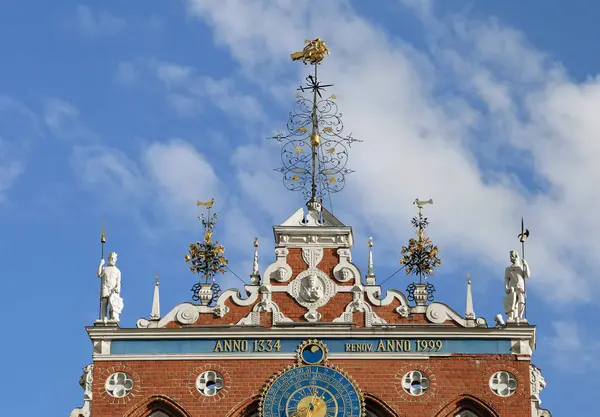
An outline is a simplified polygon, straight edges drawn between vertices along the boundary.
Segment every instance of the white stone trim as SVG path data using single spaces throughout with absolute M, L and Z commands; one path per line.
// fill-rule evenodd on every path
M 137 328 L 87 327 L 86 329 L 93 342 L 102 340 L 108 343 L 112 340 L 129 339 L 170 339 L 174 338 L 183 339 L 240 338 L 248 337 L 252 338 L 267 337 L 271 338 L 280 337 L 315 338 L 359 338 L 363 337 L 382 338 L 400 337 L 407 338 L 490 339 L 501 339 L 522 340 L 529 341 L 530 345 L 535 342 L 536 329 L 532 326 L 507 327 L 503 329 L 489 328 L 464 328 L 448 326 L 420 326 L 413 328 L 409 326 L 403 327 L 386 326 L 366 328 L 353 328 L 349 325 L 332 325 L 326 324 L 315 326 L 308 323 L 300 323 L 304 325 L 272 328 L 258 327 L 251 328 L 233 325 L 213 326 L 205 326 L 171 329 Z
M 230 298 L 232 302 L 240 306 L 248 306 L 254 303 L 258 299 L 259 293 L 259 286 L 250 285 L 246 285 L 245 289 L 248 294 L 248 298 L 241 298 L 241 292 L 237 289 L 228 289 L 221 294 L 214 307 L 193 304 L 188 302 L 177 305 L 166 315 L 159 320 L 150 320 L 142 318 L 137 321 L 137 328 L 161 328 L 167 325 L 170 321 L 175 321 L 181 324 L 192 324 L 196 322 L 200 314 L 214 314 L 220 317 L 224 317 L 229 312 L 229 308 L 223 303 Z
M 433 323 L 437 324 L 441 324 L 448 320 L 453 320 L 464 327 L 487 327 L 487 323 L 484 318 L 470 319 L 462 318 L 457 312 L 447 305 L 442 303 L 435 302 L 428 305 L 425 313 L 428 320 Z
M 352 227 L 338 226 L 334 227 L 328 226 L 289 226 L 276 226 L 273 228 L 274 232 L 275 241 L 278 246 L 290 248 L 296 248 L 310 246 L 324 248 L 352 247 L 353 243 Z
M 382 299 L 377 298 L 381 293 L 381 286 L 375 285 L 368 285 L 364 287 L 365 291 L 368 301 L 375 306 L 386 306 L 391 304 L 394 299 L 397 299 L 400 303 L 401 306 L 408 306 L 408 301 L 405 295 L 401 291 L 392 289 L 387 290 L 384 298 Z
M 360 277 L 361 277 L 359 269 L 355 265 L 351 263 L 351 252 L 350 248 L 341 248 L 336 251 L 339 257 L 339 263 L 334 267 L 333 272 L 333 277 L 338 281 L 343 283 L 348 282 L 354 280 L 355 285 L 361 283 Z M 343 278 L 342 272 L 345 267 L 349 271 L 351 276 L 347 278 Z

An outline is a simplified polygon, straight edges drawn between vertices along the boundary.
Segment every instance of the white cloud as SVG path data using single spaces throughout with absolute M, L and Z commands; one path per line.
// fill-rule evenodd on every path
M 523 35 L 494 21 L 472 22 L 456 17 L 440 20 L 431 14 L 430 4 L 416 3 L 428 31 L 431 27 L 430 55 L 419 53 L 356 15 L 344 2 L 329 2 L 316 13 L 308 2 L 296 9 L 296 2 L 256 2 L 188 0 L 189 12 L 213 28 L 217 42 L 225 46 L 240 63 L 242 75 L 271 79 L 286 65 L 292 69 L 288 54 L 303 47 L 299 42 L 316 34 L 327 40 L 332 53 L 320 70 L 322 79 L 335 85 L 347 131 L 366 141 L 352 148 L 350 167 L 358 172 L 349 177 L 346 191 L 335 198 L 335 205 L 351 206 L 359 223 L 376 231 L 387 231 L 377 238 L 380 245 L 401 245 L 410 232 L 409 218 L 414 215 L 413 198 L 434 198 L 435 205 L 427 209 L 432 223 L 429 231 L 449 259 L 468 256 L 491 269 L 490 278 L 499 279 L 506 264 L 508 251 L 518 245 L 515 239 L 523 215 L 532 233 L 526 256 L 535 270 L 531 288 L 554 300 L 590 299 L 600 286 L 595 276 L 582 273 L 582 265 L 598 268 L 600 263 L 594 255 L 600 247 L 593 237 L 600 233 L 600 222 L 593 217 L 600 207 L 600 190 L 588 186 L 600 180 L 596 162 L 600 156 L 597 139 L 600 129 L 594 110 L 600 103 L 598 80 L 580 86 L 567 78 L 562 67 L 529 45 Z M 252 173 L 254 188 L 268 187 L 272 167 L 261 163 Z M 446 81 L 466 88 L 458 92 L 443 87 Z M 574 230 L 589 231 L 579 239 L 567 239 Z M 286 120 L 282 118 L 272 124 L 282 126 Z M 588 285 L 589 291 L 579 291 L 580 285 Z M 536 188 L 544 184 L 544 193 Z
M 43 119 L 46 125 L 54 137 L 69 142 L 76 142 L 80 144 L 90 142 L 97 142 L 99 138 L 97 134 L 90 129 L 81 121 L 80 112 L 76 107 L 66 101 L 54 98 L 50 98 L 45 100 L 44 104 Z
M 148 179 L 154 184 L 158 198 L 164 208 L 168 208 L 167 212 L 171 213 L 181 223 L 182 218 L 192 221 L 198 214 L 198 210 L 195 204 L 197 200 L 208 200 L 214 197 L 217 201 L 217 208 L 220 202 L 222 194 L 218 188 L 219 180 L 209 161 L 190 144 L 182 140 L 172 140 L 167 143 L 153 143 L 145 149 L 142 156 L 148 175 Z
M 116 17 L 104 11 L 95 12 L 90 8 L 84 5 L 78 5 L 77 10 L 77 23 L 79 28 L 85 35 L 93 37 L 109 36 L 117 34 L 121 32 L 126 27 L 126 23 L 125 19 Z
M 31 110 L 21 103 L 5 95 L 0 95 L 0 202 L 7 203 L 7 193 L 16 183 L 18 179 L 26 170 L 28 153 L 32 145 L 37 139 L 43 135 L 39 125 L 39 121 L 37 117 Z

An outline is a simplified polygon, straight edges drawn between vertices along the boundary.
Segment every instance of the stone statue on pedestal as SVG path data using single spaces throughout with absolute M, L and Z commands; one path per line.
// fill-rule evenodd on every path
M 102 259 L 98 268 L 97 275 L 101 280 L 101 293 L 100 297 L 101 305 L 100 320 L 105 322 L 109 321 L 118 323 L 120 314 L 123 308 L 123 301 L 120 296 L 121 284 L 121 272 L 116 266 L 117 256 L 117 252 L 111 252 L 108 257 L 108 266 L 104 267 L 105 261 Z
M 507 295 L 504 300 L 504 305 L 508 323 L 515 323 L 526 322 L 523 316 L 524 315 L 526 299 L 525 282 L 530 276 L 530 268 L 525 260 L 521 261 L 517 252 L 512 249 L 510 256 L 511 265 L 506 268 L 505 273 L 505 290 Z

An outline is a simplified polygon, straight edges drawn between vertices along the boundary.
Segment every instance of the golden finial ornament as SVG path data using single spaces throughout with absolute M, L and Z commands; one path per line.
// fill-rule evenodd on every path
M 441 260 L 437 257 L 438 251 L 438 247 L 434 245 L 429 237 L 425 235 L 425 230 L 429 223 L 427 218 L 423 216 L 422 209 L 425 204 L 433 204 L 432 199 L 424 201 L 417 199 L 412 203 L 418 207 L 418 215 L 412 219 L 412 224 L 418 238 L 410 238 L 408 246 L 403 246 L 401 251 L 402 255 L 400 262 L 404 267 L 407 275 L 415 274 L 419 276 L 419 283 L 424 278 L 433 275 L 434 269 L 440 266 Z
M 213 206 L 214 202 L 214 198 L 211 198 L 211 200 L 207 202 L 202 202 L 198 200 L 196 204 L 198 205 L 196 206 L 205 206 L 210 209 Z
M 197 201 L 197 206 L 205 206 L 207 210 L 207 216 L 203 214 L 197 218 L 202 222 L 204 230 L 204 240 L 189 244 L 189 250 L 185 256 L 185 261 L 190 264 L 189 269 L 192 273 L 196 273 L 203 277 L 205 282 L 214 281 L 214 277 L 219 273 L 225 273 L 228 262 L 224 255 L 225 248 L 217 241 L 212 241 L 213 231 L 218 218 L 217 214 L 211 214 L 210 210 L 214 203 L 214 197 L 208 202 Z
M 325 41 L 320 39 L 321 38 L 317 38 L 313 40 L 305 40 L 306 45 L 303 50 L 304 51 L 292 53 L 291 56 L 292 61 L 301 60 L 305 64 L 309 64 L 315 65 L 320 63 L 324 58 L 325 54 L 330 55 L 330 53 L 326 45 Z

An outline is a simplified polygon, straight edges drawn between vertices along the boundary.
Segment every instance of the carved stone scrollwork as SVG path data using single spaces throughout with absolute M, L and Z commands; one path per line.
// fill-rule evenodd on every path
M 291 322 L 292 320 L 284 316 L 276 303 L 272 301 L 272 296 L 271 287 L 267 285 L 262 285 L 259 290 L 262 297 L 260 301 L 255 304 L 251 312 L 237 323 L 239 325 L 255 325 L 260 324 L 260 313 L 272 313 L 272 324 L 276 325 L 279 323 L 284 323 Z
M 265 278 L 265 283 L 268 284 L 272 280 L 278 282 L 285 282 L 289 280 L 292 276 L 292 271 L 291 267 L 287 263 L 287 256 L 290 251 L 286 248 L 276 248 L 275 251 L 276 261 L 267 267 L 264 274 Z
M 398 307 L 394 310 L 399 314 L 400 317 L 406 318 L 409 316 L 410 312 L 410 310 L 408 306 L 402 305 Z
M 164 327 L 169 323 L 175 321 L 181 324 L 192 324 L 196 322 L 201 314 L 213 314 L 221 318 L 226 316 L 229 312 L 229 307 L 225 306 L 225 301 L 229 300 L 234 304 L 240 306 L 249 306 L 257 301 L 259 294 L 259 287 L 254 285 L 246 285 L 247 298 L 241 298 L 241 294 L 239 290 L 235 289 L 225 290 L 219 297 L 214 307 L 198 305 L 190 303 L 181 303 L 174 308 L 166 315 L 159 320 L 148 320 L 144 318 L 137 320 L 137 328 L 160 328 Z
M 188 305 L 178 311 L 176 315 L 176 319 L 179 323 L 184 324 L 192 324 L 197 321 L 199 317 L 199 312 L 195 305 L 188 304 Z
M 351 253 L 349 248 L 342 248 L 337 250 L 337 253 L 339 257 L 339 263 L 334 267 L 333 272 L 334 277 L 337 281 L 342 282 L 348 282 L 352 280 L 358 281 L 357 278 L 360 277 L 360 273 L 357 267 L 351 263 Z
M 223 304 L 219 304 L 214 307 L 213 312 L 215 315 L 221 318 L 223 318 L 229 311 L 230 310 L 229 307 L 228 307 Z
M 347 305 L 344 312 L 337 318 L 332 321 L 334 322 L 349 323 L 353 323 L 353 313 L 364 312 L 365 316 L 365 327 L 370 327 L 379 324 L 386 324 L 386 321 L 379 317 L 376 313 L 372 311 L 372 308 L 369 304 L 365 303 L 364 296 L 364 288 L 360 285 L 355 285 L 351 290 L 353 297 L 352 301 Z

